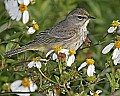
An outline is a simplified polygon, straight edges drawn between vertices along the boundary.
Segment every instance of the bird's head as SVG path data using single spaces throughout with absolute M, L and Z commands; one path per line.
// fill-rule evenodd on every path
M 89 14 L 85 9 L 81 8 L 77 8 L 75 9 L 69 13 L 66 17 L 66 20 L 74 24 L 75 25 L 83 26 L 87 26 L 87 24 L 88 24 L 90 19 L 95 19 L 95 18 L 89 15 Z

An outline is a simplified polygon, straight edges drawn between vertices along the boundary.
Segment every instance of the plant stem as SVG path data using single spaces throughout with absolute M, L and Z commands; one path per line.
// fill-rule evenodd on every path
M 71 94 L 66 87 L 66 85 L 64 83 L 64 88 L 68 94 L 69 96 L 73 96 Z
M 58 83 L 52 80 L 46 76 L 45 76 L 43 72 L 39 69 L 39 71 L 43 77 L 50 81 L 51 82 L 56 84 Z

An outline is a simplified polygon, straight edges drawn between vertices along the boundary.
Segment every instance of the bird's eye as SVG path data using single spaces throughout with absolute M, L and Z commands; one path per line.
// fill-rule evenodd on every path
M 80 16 L 77 17 L 81 20 L 85 18 L 86 17 Z

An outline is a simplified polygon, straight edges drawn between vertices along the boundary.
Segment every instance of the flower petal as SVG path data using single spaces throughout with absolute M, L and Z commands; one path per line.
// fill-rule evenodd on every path
M 26 9 L 23 13 L 23 23 L 26 24 L 29 20 L 29 14 L 27 10 Z
M 118 55 L 118 57 L 114 59 L 113 58 L 114 65 L 118 65 L 116 64 L 120 63 L 120 55 Z
M 30 92 L 34 92 L 37 88 L 37 85 L 30 80 Z
M 102 94 L 102 90 L 98 90 L 95 92 L 99 95 L 101 92 Z
M 14 92 L 30 92 L 29 88 L 27 87 L 21 86 Z M 26 93 L 22 94 L 18 94 L 16 95 L 23 96 L 30 96 L 30 94 Z
M 36 62 L 36 66 L 37 68 L 41 68 L 41 62 Z
M 19 21 L 21 19 L 22 13 L 21 11 L 18 11 L 18 14 L 16 18 L 16 21 Z
M 20 86 L 22 82 L 22 80 L 18 80 L 14 81 L 10 86 L 10 90 L 11 88 L 12 92 L 15 92 Z
M 40 61 L 45 61 L 46 62 L 50 60 L 45 59 L 40 59 Z
M 75 60 L 75 56 L 74 55 L 70 55 L 72 56 L 69 56 L 67 63 L 67 66 L 71 66 L 72 62 L 73 64 Z
M 115 43 L 111 43 L 107 45 L 102 51 L 103 54 L 106 54 L 113 48 L 114 44 Z
M 35 64 L 35 62 L 33 61 L 28 64 L 28 68 L 32 68 Z
M 36 24 L 35 19 L 34 21 L 33 19 L 32 24 Z
M 18 0 L 18 2 L 19 4 L 23 4 L 24 3 L 23 0 Z
M 27 32 L 27 34 L 33 34 L 36 30 L 32 27 L 30 27 Z
M 117 58 L 120 53 L 119 52 L 118 48 L 116 48 L 113 52 L 113 54 L 112 59 L 113 59 Z
M 67 49 L 62 49 L 58 52 L 65 53 L 67 55 L 69 55 L 69 50 Z
M 84 61 L 78 69 L 78 72 L 80 70 L 88 64 L 85 62 Z
M 95 66 L 93 65 L 89 65 L 87 71 L 87 75 L 89 76 L 93 76 L 93 75 L 95 72 Z
M 46 58 L 53 52 L 54 52 L 54 50 L 50 50 L 48 53 L 47 51 Z
M 93 95 L 94 93 L 93 94 L 91 90 L 90 92 L 90 95 Z
M 112 27 L 114 26 L 111 27 L 108 29 L 108 33 L 112 33 L 118 28 L 116 27 Z
M 30 0 L 22 0 L 24 1 L 24 5 L 28 6 L 30 2 Z
M 58 57 L 56 53 L 54 53 L 52 57 L 53 60 L 56 60 Z

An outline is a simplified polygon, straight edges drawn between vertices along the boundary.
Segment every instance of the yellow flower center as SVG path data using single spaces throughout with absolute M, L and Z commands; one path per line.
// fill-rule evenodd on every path
M 114 27 L 118 27 L 120 25 L 119 22 L 114 20 L 111 25 Z
M 58 52 L 59 51 L 62 49 L 62 46 L 54 46 L 53 49 L 57 54 Z
M 96 93 L 95 93 L 91 96 L 100 96 Z
M 86 63 L 90 65 L 90 64 L 94 64 L 95 61 L 92 59 L 86 59 Z
M 33 27 L 35 30 L 39 30 L 39 26 L 36 22 L 34 25 L 33 23 Z
M 21 12 L 23 12 L 28 9 L 26 5 L 22 4 L 20 4 L 19 7 Z
M 30 87 L 30 80 L 28 78 L 24 78 L 22 81 L 22 86 L 26 87 Z
M 72 54 L 76 54 L 76 51 L 71 49 L 69 49 L 69 53 Z
M 115 41 L 114 47 L 115 46 L 116 48 L 120 48 L 120 41 Z
M 40 57 L 37 57 L 32 59 L 34 60 L 32 61 L 36 62 L 40 61 Z

